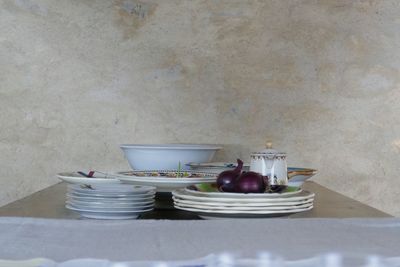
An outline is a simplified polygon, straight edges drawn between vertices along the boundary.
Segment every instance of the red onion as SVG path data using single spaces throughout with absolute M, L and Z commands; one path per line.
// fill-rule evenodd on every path
M 242 193 L 261 193 L 265 192 L 266 186 L 265 182 L 261 174 L 255 172 L 249 171 L 250 172 L 246 172 L 239 176 L 235 182 L 235 192 Z
M 239 159 L 237 159 L 237 163 L 238 163 L 237 167 L 233 170 L 229 170 L 221 172 L 218 176 L 217 181 L 217 186 L 219 191 L 226 192 L 234 192 L 235 190 L 235 183 L 237 179 L 241 174 L 243 165 L 243 161 Z

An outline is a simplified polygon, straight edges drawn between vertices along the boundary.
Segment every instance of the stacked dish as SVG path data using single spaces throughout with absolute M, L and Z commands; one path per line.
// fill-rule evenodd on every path
M 231 193 L 219 192 L 212 186 L 199 184 L 199 185 L 188 187 L 184 189 L 180 189 L 173 192 L 174 207 L 182 210 L 194 212 L 200 217 L 207 219 L 228 217 L 229 218 L 268 217 L 284 216 L 300 212 L 307 211 L 312 209 L 315 194 L 301 189 L 297 187 L 289 187 L 284 193 L 251 193 L 247 194 L 239 193 Z
M 67 193 L 66 208 L 77 212 L 84 217 L 98 219 L 133 219 L 139 217 L 140 214 L 153 210 L 154 207 L 155 187 L 126 185 L 121 184 L 115 185 L 110 184 L 104 185 L 95 185 L 87 186 L 70 184 L 68 187 Z
M 157 192 L 170 192 L 176 189 L 200 183 L 216 183 L 217 175 L 213 173 L 208 173 L 194 172 L 171 170 L 148 170 L 144 171 L 136 171 L 120 172 L 115 175 L 117 179 L 124 183 L 128 183 L 137 185 L 152 186 L 156 187 Z

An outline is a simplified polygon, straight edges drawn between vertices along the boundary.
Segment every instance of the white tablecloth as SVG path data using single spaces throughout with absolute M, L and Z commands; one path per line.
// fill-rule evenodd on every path
M 341 253 L 366 254 L 377 254 L 391 257 L 400 256 L 400 219 L 393 218 L 385 219 L 254 219 L 232 220 L 209 220 L 187 221 L 153 220 L 103 221 L 93 220 L 63 220 L 2 217 L 0 221 L 0 259 L 28 259 L 40 257 L 52 259 L 59 262 L 79 258 L 89 258 L 108 259 L 114 261 L 161 260 L 183 260 L 203 257 L 211 253 L 226 251 L 237 253 L 244 257 L 253 257 L 258 250 L 267 250 L 281 255 L 287 259 L 300 259 L 310 257 L 318 254 L 335 251 Z

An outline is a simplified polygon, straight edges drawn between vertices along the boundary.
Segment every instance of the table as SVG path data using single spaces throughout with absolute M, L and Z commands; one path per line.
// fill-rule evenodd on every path
M 333 251 L 355 255 L 377 254 L 390 257 L 399 256 L 400 238 L 400 220 L 380 211 L 330 190 L 313 182 L 307 182 L 303 188 L 316 193 L 315 208 L 310 211 L 289 216 L 291 218 L 199 220 L 193 213 L 167 209 L 158 209 L 143 216 L 141 220 L 99 220 L 81 219 L 79 215 L 64 208 L 66 184 L 60 183 L 0 208 L 0 259 L 13 259 L 18 260 L 41 257 L 61 262 L 76 258 L 88 258 L 107 259 L 115 261 L 162 260 L 183 260 L 203 257 L 212 253 L 227 251 L 233 252 L 245 257 L 254 257 L 257 251 L 264 250 L 282 255 L 286 259 L 302 259 Z M 167 204 L 164 199 L 159 204 Z
M 290 215 L 289 218 L 354 218 L 391 217 L 390 215 L 350 198 L 328 189 L 314 182 L 306 182 L 303 187 L 307 190 L 316 193 L 314 208 L 310 211 Z M 66 187 L 66 183 L 58 183 L 34 194 L 0 208 L 0 216 L 28 217 L 45 218 L 70 219 L 80 219 L 79 214 L 68 210 L 64 207 Z M 172 204 L 164 198 L 158 201 L 158 206 L 167 207 L 166 209 L 158 209 L 141 216 L 141 219 L 159 219 L 188 220 L 199 219 L 195 214 L 188 212 L 171 209 Z
M 289 219 L 255 219 L 189 220 L 80 220 L 0 217 L 0 259 L 25 259 L 43 257 L 58 261 L 64 261 L 76 258 L 88 258 L 107 259 L 115 261 L 162 260 L 183 260 L 199 258 L 214 253 L 220 253 L 226 251 L 237 253 L 244 257 L 255 257 L 257 252 L 263 250 L 279 254 L 286 259 L 302 259 L 329 252 L 349 253 L 356 255 L 376 254 L 391 257 L 400 256 L 400 219 L 393 218 L 368 219 L 364 218 L 350 219 L 321 219 L 317 218 Z

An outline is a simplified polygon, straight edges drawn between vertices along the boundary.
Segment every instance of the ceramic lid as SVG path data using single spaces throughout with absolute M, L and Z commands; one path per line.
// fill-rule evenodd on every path
M 276 156 L 286 156 L 286 153 L 284 152 L 280 152 L 272 148 L 272 142 L 267 142 L 266 144 L 266 148 L 262 150 L 257 152 L 254 152 L 250 155 L 263 156 L 261 155 Z

